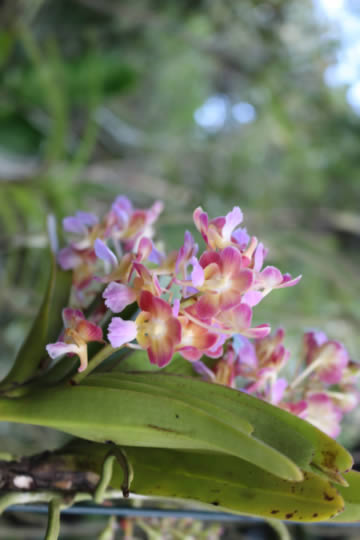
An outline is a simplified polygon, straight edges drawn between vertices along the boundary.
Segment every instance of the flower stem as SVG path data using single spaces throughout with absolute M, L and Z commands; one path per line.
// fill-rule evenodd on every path
M 307 368 L 299 374 L 297 378 L 293 381 L 289 387 L 290 390 L 294 389 L 297 385 L 301 382 L 316 369 L 323 363 L 323 358 L 320 356 L 319 358 L 310 364 L 309 364 Z
M 101 349 L 90 361 L 87 367 L 84 371 L 76 373 L 72 380 L 73 383 L 78 384 L 105 360 L 111 355 L 115 352 L 120 350 L 123 347 L 114 348 L 110 345 L 107 345 Z

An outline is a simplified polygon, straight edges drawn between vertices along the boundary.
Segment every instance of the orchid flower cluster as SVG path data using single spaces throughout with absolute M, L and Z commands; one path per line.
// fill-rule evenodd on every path
M 283 345 L 284 331 L 279 329 L 271 338 L 269 324 L 252 325 L 253 308 L 273 290 L 296 285 L 302 276 L 294 278 L 273 266 L 263 266 L 268 251 L 256 237 L 250 237 L 242 225 L 243 215 L 238 206 L 226 215 L 212 219 L 200 207 L 195 210 L 193 216 L 195 226 L 203 238 L 205 247 L 201 252 L 190 231 L 185 231 L 184 242 L 180 249 L 166 255 L 153 243 L 154 225 L 164 206 L 159 200 L 147 210 L 135 209 L 127 197 L 119 196 L 101 222 L 93 213 L 79 212 L 63 220 L 64 230 L 70 237 L 69 245 L 58 252 L 58 263 L 64 269 L 73 269 L 73 307 L 64 310 L 63 315 L 65 329 L 58 342 L 46 346 L 50 357 L 55 358 L 63 354 L 78 354 L 80 361 L 79 372 L 88 366 L 87 342 L 104 340 L 100 320 L 104 310 L 113 315 L 107 329 L 107 339 L 113 348 L 125 347 L 146 351 L 150 362 L 162 368 L 168 364 L 176 352 L 193 364 L 194 370 L 209 380 L 236 388 L 240 379 L 244 382 L 240 389 L 288 410 L 314 423 L 333 436 L 338 435 L 340 418 L 358 402 L 355 387 L 356 365 L 350 362 L 343 346 L 316 332 L 305 333 L 304 361 L 305 369 L 297 375 L 291 384 L 277 374 L 287 364 L 290 355 Z M 81 309 L 87 308 L 95 296 L 102 294 L 102 304 L 87 321 Z M 127 306 L 134 306 L 135 317 L 129 320 L 122 317 Z M 207 366 L 207 359 L 212 359 L 212 369 Z
M 302 353 L 294 372 L 290 365 L 290 351 L 284 347 L 285 332 L 281 327 L 273 335 L 251 341 L 238 335 L 227 348 L 226 352 L 211 370 L 195 363 L 194 367 L 203 375 L 204 379 L 237 388 L 280 407 L 310 422 L 329 435 L 335 438 L 339 435 L 341 430 L 340 423 L 345 413 L 354 409 L 360 400 L 360 396 L 357 386 L 357 380 L 360 374 L 360 365 L 350 360 L 347 351 L 339 341 L 329 340 L 325 333 L 313 331 L 306 332 L 303 337 Z

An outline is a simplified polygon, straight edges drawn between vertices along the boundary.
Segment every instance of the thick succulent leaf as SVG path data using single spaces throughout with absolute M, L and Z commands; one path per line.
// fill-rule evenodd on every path
M 309 423 L 281 409 L 247 394 L 219 385 L 198 380 L 192 378 L 166 374 L 142 373 L 125 374 L 111 373 L 113 386 L 122 385 L 124 380 L 137 382 L 151 386 L 155 393 L 159 388 L 166 389 L 173 395 L 182 396 L 184 400 L 189 399 L 193 396 L 208 403 L 215 404 L 229 414 L 238 416 L 239 420 L 246 420 L 254 427 L 253 436 L 286 455 L 302 469 L 310 470 L 310 463 L 328 475 L 332 481 L 336 481 L 336 475 L 351 468 L 353 463 L 351 455 L 337 442 Z M 91 382 L 91 376 L 87 380 Z M 337 480 L 341 483 L 341 477 Z
M 243 460 L 229 456 L 221 456 L 208 453 L 187 452 L 149 448 L 147 449 L 124 447 L 125 452 L 134 472 L 134 478 L 130 488 L 131 493 L 159 497 L 185 499 L 208 505 L 219 510 L 268 518 L 282 519 L 307 522 L 327 520 L 342 510 L 344 506 L 344 501 L 335 488 L 327 481 L 312 473 L 306 473 L 303 481 L 294 483 L 285 481 Z M 88 443 L 84 441 L 75 441 L 62 451 L 71 455 L 79 469 L 100 472 L 103 459 L 109 450 L 108 446 Z M 120 488 L 123 478 L 121 467 L 116 463 L 110 485 L 116 489 Z
M 1 388 L 5 388 L 13 383 L 23 383 L 34 375 L 38 369 L 40 361 L 46 356 L 45 345 L 56 340 L 62 328 L 62 309 L 67 305 L 70 293 L 72 278 L 72 273 L 68 271 L 64 271 L 57 266 L 55 256 L 52 255 L 51 269 L 48 283 L 42 303 L 29 333 L 22 345 L 18 353 L 14 363 L 9 373 L 1 383 Z
M 124 390 L 129 390 L 137 392 L 154 393 L 159 396 L 160 395 L 170 398 L 174 398 L 175 394 L 172 390 L 159 386 L 155 390 L 153 386 L 142 381 L 137 381 L 135 376 L 125 373 L 120 375 L 109 373 L 102 373 L 89 376 L 83 383 L 87 386 L 93 386 L 105 388 L 116 388 Z M 251 434 L 254 428 L 245 420 L 236 415 L 224 410 L 216 404 L 202 400 L 197 395 L 186 395 L 186 402 L 204 411 L 224 423 L 228 424 L 229 426 L 246 434 Z M 180 397 L 178 392 L 175 397 Z
M 147 447 L 206 450 L 242 457 L 283 478 L 298 481 L 302 479 L 302 472 L 290 459 L 271 447 L 222 421 L 201 409 L 177 397 L 170 397 L 156 394 L 152 389 L 150 393 L 104 387 L 81 386 L 60 387 L 17 399 L 0 399 L 0 420 L 40 425 L 54 428 L 92 441 L 101 442 L 111 441 L 117 444 Z
M 337 486 L 337 490 L 343 498 L 345 502 L 345 508 L 343 512 L 335 517 L 334 521 L 343 523 L 350 522 L 356 522 L 360 521 L 360 472 L 352 470 L 344 474 L 345 479 L 348 483 L 348 487 Z

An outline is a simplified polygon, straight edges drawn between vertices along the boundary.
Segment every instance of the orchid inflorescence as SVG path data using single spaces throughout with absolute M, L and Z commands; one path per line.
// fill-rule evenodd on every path
M 153 225 L 164 207 L 159 201 L 147 210 L 135 209 L 127 197 L 119 196 L 101 222 L 93 213 L 79 212 L 63 220 L 64 231 L 71 236 L 70 244 L 58 252 L 58 263 L 64 270 L 73 269 L 73 308 L 66 308 L 63 313 L 65 329 L 59 341 L 47 346 L 48 353 L 53 359 L 63 354 L 77 354 L 80 359 L 79 371 L 87 370 L 87 342 L 104 340 L 98 315 L 109 309 L 112 314 L 122 314 L 128 306 L 135 305 L 135 318 L 128 320 L 116 315 L 109 321 L 107 338 L 113 348 L 125 347 L 147 351 L 150 362 L 161 368 L 168 364 L 176 352 L 192 364 L 195 372 L 205 379 L 245 391 L 306 419 L 333 437 L 339 435 L 342 415 L 353 408 L 359 400 L 355 382 L 359 370 L 357 365 L 349 360 L 346 349 L 338 342 L 330 340 L 322 332 L 308 331 L 304 336 L 303 356 L 291 383 L 279 374 L 288 364 L 290 353 L 284 346 L 284 331 L 280 329 L 271 337 L 268 323 L 252 327 L 252 311 L 272 290 L 296 285 L 302 276 L 294 278 L 273 266 L 263 266 L 268 251 L 258 239 L 250 236 L 242 226 L 243 214 L 238 206 L 226 215 L 212 219 L 199 207 L 193 213 L 194 224 L 205 242 L 205 248 L 201 253 L 191 233 L 186 230 L 183 245 L 166 256 L 153 242 Z M 87 308 L 96 295 L 102 293 L 102 306 L 86 320 L 80 308 Z

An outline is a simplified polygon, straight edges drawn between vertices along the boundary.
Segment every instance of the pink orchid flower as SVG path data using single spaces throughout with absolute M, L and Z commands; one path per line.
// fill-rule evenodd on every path
M 305 418 L 306 420 L 314 425 L 331 437 L 336 438 L 340 433 L 341 429 L 340 424 L 343 414 L 339 407 L 337 407 L 328 395 L 322 392 L 308 394 L 306 397 L 307 406 Z
M 111 281 L 104 291 L 103 296 L 106 306 L 110 308 L 114 313 L 120 313 L 127 306 L 136 301 L 142 289 L 151 290 L 154 294 L 161 295 L 161 289 L 156 276 L 152 275 L 140 261 L 147 259 L 152 250 L 152 243 L 150 239 L 143 237 L 139 243 L 137 253 L 127 253 L 119 261 L 116 256 L 104 242 L 100 239 L 96 240 L 94 246 L 97 257 L 103 260 L 112 271 L 101 281 L 107 282 Z M 139 275 L 134 280 L 133 285 L 128 284 L 135 269 Z
M 238 359 L 233 347 L 230 344 L 225 354 L 216 364 L 214 368 L 214 382 L 233 388 L 236 388 L 235 380 L 238 373 L 237 367 Z
M 119 259 L 112 250 L 108 247 L 106 243 L 99 238 L 96 239 L 94 243 L 94 249 L 97 257 L 103 261 L 108 272 L 108 274 L 100 280 L 106 283 L 113 281 L 120 281 L 124 283 L 129 281 L 133 267 L 133 262 L 142 262 L 149 258 L 153 249 L 153 242 L 148 238 L 144 237 L 140 241 L 137 247 L 136 253 L 127 253 Z
M 235 245 L 243 246 L 248 239 L 248 235 L 244 229 L 236 229 L 243 220 L 243 214 L 239 207 L 234 207 L 232 211 L 225 216 L 215 218 L 209 221 L 207 213 L 203 211 L 201 207 L 199 207 L 193 212 L 193 217 L 195 225 L 201 234 L 205 242 L 210 249 L 222 249 L 228 246 Z
M 245 387 L 245 391 L 269 402 L 275 405 L 279 404 L 283 398 L 286 389 L 288 385 L 288 381 L 283 378 L 277 378 L 271 368 L 262 368 L 257 373 L 256 380 Z
M 291 352 L 284 348 L 283 342 L 285 335 L 283 328 L 278 328 L 274 335 L 265 337 L 264 339 L 257 339 L 255 342 L 255 347 L 256 353 L 260 367 L 268 367 L 278 371 L 288 362 Z
M 280 270 L 273 266 L 267 266 L 265 269 L 258 273 L 257 272 L 255 287 L 256 285 L 256 289 L 262 290 L 264 296 L 273 290 L 273 289 L 277 289 L 294 286 L 299 282 L 302 276 L 300 275 L 293 279 L 289 273 L 282 274 Z
M 79 211 L 73 216 L 68 216 L 63 219 L 63 227 L 66 232 L 73 234 L 76 239 L 72 244 L 76 249 L 81 250 L 91 247 L 93 243 L 92 239 L 94 228 L 96 228 L 99 222 L 97 216 L 91 213 Z
M 216 320 L 222 325 L 223 330 L 230 331 L 234 334 L 239 334 L 247 337 L 260 339 L 265 337 L 270 333 L 271 329 L 268 324 L 262 324 L 255 327 L 251 328 L 252 316 L 252 311 L 251 307 L 243 303 L 241 303 L 231 309 L 221 312 L 216 316 Z
M 179 316 L 178 319 L 181 325 L 181 340 L 175 349 L 180 352 L 184 358 L 192 362 L 198 360 L 210 350 L 219 342 L 219 335 L 210 331 L 203 327 L 196 324 L 185 316 Z
M 236 306 L 241 302 L 243 294 L 249 290 L 253 282 L 254 276 L 251 270 L 242 268 L 240 254 L 234 247 L 228 247 L 220 252 L 205 252 L 199 260 L 200 266 L 203 270 L 203 279 L 197 275 L 196 288 L 202 294 L 197 303 L 197 311 L 200 318 L 207 318 L 215 316 L 221 310 L 226 310 Z
M 137 274 L 134 278 L 131 286 L 116 282 L 111 282 L 103 292 L 103 296 L 106 306 L 110 308 L 115 313 L 120 313 L 127 306 L 136 301 L 139 301 L 142 291 L 148 291 L 156 296 L 160 296 L 162 292 L 162 289 L 156 276 L 152 273 L 143 265 L 139 263 L 133 263 L 133 268 L 136 270 Z
M 186 231 L 184 237 L 184 244 L 180 248 L 177 254 L 175 268 L 176 273 L 180 273 L 182 278 L 187 280 L 187 268 L 188 266 L 196 255 L 198 251 L 198 245 L 196 244 L 192 235 L 189 231 Z
M 106 219 L 107 229 L 111 231 L 109 234 L 113 237 L 122 241 L 126 251 L 132 251 L 136 246 L 142 237 L 152 238 L 153 234 L 152 225 L 158 218 L 163 209 L 163 202 L 157 201 L 147 210 L 134 208 L 130 200 L 124 196 L 118 196 L 112 206 L 112 209 Z
M 348 365 L 349 359 L 347 351 L 343 345 L 337 341 L 328 340 L 325 334 L 321 332 L 307 332 L 304 336 L 304 345 L 305 361 L 308 366 L 307 371 L 315 373 L 316 377 L 323 382 L 327 384 L 336 384 L 340 382 L 343 376 L 344 372 Z
M 135 321 L 125 321 L 118 317 L 114 317 L 109 326 L 109 332 L 108 337 L 110 342 L 113 347 L 118 347 L 135 339 L 142 348 L 147 350 L 150 362 L 159 366 L 163 367 L 169 363 L 174 353 L 176 346 L 181 342 L 181 325 L 178 319 L 174 316 L 170 305 L 162 299 L 155 296 L 148 291 L 143 291 L 141 294 L 139 304 L 141 312 Z
M 75 354 L 79 356 L 80 362 L 79 372 L 85 370 L 88 364 L 87 343 L 94 341 L 102 341 L 103 337 L 102 329 L 95 324 L 86 320 L 81 310 L 69 308 L 65 308 L 62 313 L 65 328 L 62 341 L 47 345 L 46 349 L 50 357 L 54 359 L 65 354 Z

